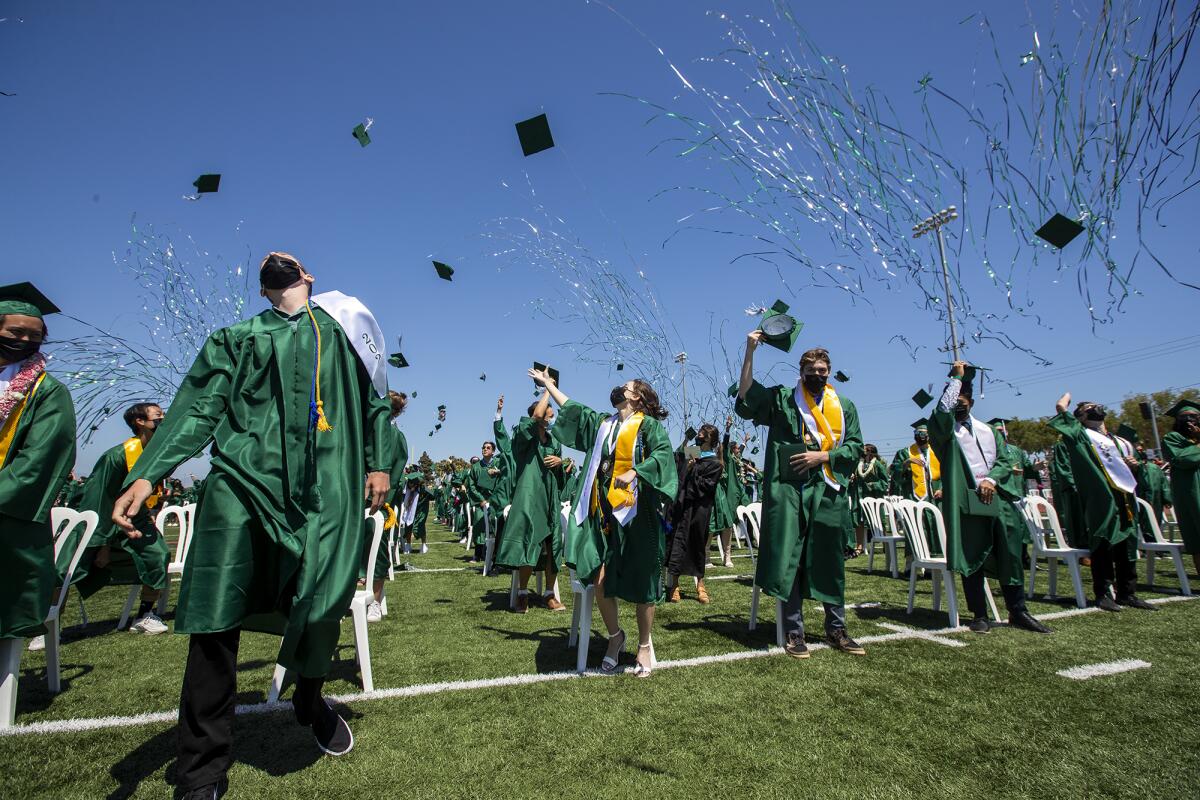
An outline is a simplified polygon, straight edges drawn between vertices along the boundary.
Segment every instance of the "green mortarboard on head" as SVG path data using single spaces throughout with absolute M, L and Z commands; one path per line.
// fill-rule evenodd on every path
M 423 473 L 419 472 L 413 472 L 415 473 L 410 473 L 405 476 L 407 481 L 411 482 L 414 481 L 422 481 L 424 477 Z
M 1076 221 L 1057 213 L 1055 213 L 1045 224 L 1036 231 L 1035 235 L 1059 249 L 1063 248 L 1084 231 L 1084 227 Z
M 988 423 L 989 425 L 994 426 L 1001 424 L 1006 424 L 1009 420 L 1005 418 L 996 417 L 989 420 Z
M 763 315 L 760 328 L 763 334 L 763 342 L 786 353 L 790 351 L 804 325 L 788 314 L 789 306 L 781 300 L 777 300 Z
M 850 381 L 850 376 L 838 369 L 834 376 L 837 381 L 842 382 L 846 382 Z
M 560 371 L 540 362 L 533 362 L 533 368 L 538 371 L 545 371 L 554 382 L 556 386 L 561 387 L 560 380 Z
M 454 273 L 454 269 L 445 263 L 437 261 L 433 261 L 433 266 L 434 266 L 438 276 L 442 279 L 448 281 L 452 281 L 452 277 Z
M 403 354 L 398 352 L 389 356 L 388 358 L 388 362 L 392 367 L 399 368 L 405 368 L 409 366 L 409 363 Z
M 934 399 L 930 393 L 924 389 L 921 389 L 911 397 L 913 402 L 923 409 L 925 407 Z
M 1182 398 L 1169 409 L 1165 411 L 1165 415 L 1175 418 L 1184 414 L 1200 414 L 1200 401 L 1190 398 Z
M 927 429 L 929 420 L 926 418 L 921 418 L 910 424 L 914 430 Z
M 203 174 L 196 179 L 193 184 L 199 194 L 218 192 L 221 174 Z
M 1133 427 L 1126 423 L 1121 423 L 1116 432 L 1117 435 L 1132 443 L 1136 444 L 1139 440 L 1139 434 Z
M 529 156 L 554 147 L 554 143 L 546 115 L 545 113 L 515 124 L 516 129 L 524 156 Z
M 45 315 L 59 313 L 60 309 L 30 282 L 22 282 L 0 287 L 0 315 L 9 314 L 15 314 L 41 318 Z
M 364 124 L 360 123 L 352 130 L 352 136 L 359 142 L 362 147 L 365 147 L 370 144 L 371 140 L 368 131 Z

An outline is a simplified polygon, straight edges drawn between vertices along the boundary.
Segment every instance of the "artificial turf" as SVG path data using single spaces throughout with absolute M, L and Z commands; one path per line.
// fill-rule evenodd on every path
M 356 749 L 343 759 L 320 757 L 309 734 L 286 711 L 238 716 L 230 798 L 354 795 L 385 797 L 845 797 L 1200 797 L 1199 690 L 1194 679 L 1200 629 L 1200 602 L 1162 604 L 1157 612 L 1093 613 L 1050 621 L 1053 637 L 1002 628 L 987 636 L 949 634 L 965 648 L 914 639 L 868 643 L 866 658 L 819 650 L 803 663 L 777 653 L 760 658 L 658 670 L 649 680 L 593 677 L 382 699 L 351 699 L 341 707 L 356 734 Z M 525 616 L 508 612 L 508 575 L 485 578 L 467 569 L 451 572 L 402 572 L 388 586 L 389 616 L 369 629 L 376 688 L 565 671 L 575 666 L 565 641 L 571 613 L 534 608 Z M 17 724 L 174 710 L 177 704 L 187 638 L 113 632 L 126 587 L 110 587 L 87 601 L 90 625 L 80 629 L 79 602 L 69 599 L 64 615 L 63 694 L 46 693 L 44 653 L 27 653 L 23 659 Z M 166 797 L 171 791 L 176 736 L 170 722 L 74 733 L 26 734 L 0 738 L 0 798 Z M 761 603 L 759 630 L 747 632 L 750 580 L 709 580 L 710 606 L 698 605 L 686 579 L 684 603 L 660 605 L 654 640 L 660 660 L 759 650 L 774 644 L 774 602 Z M 931 611 L 930 581 L 921 581 L 915 614 L 905 614 L 907 583 L 867 569 L 862 557 L 846 565 L 850 633 L 861 638 L 892 632 L 880 623 L 941 630 L 946 613 Z M 246 633 L 240 651 L 239 703 L 264 701 L 279 640 Z M 431 527 L 431 553 L 406 558 L 422 569 L 465 567 L 466 554 L 442 526 Z M 360 691 L 348 621 L 326 692 L 350 696 Z M 1135 658 L 1151 662 L 1151 668 L 1072 682 L 1054 673 L 1066 667 Z M 1142 587 L 1143 597 L 1178 594 L 1174 570 L 1160 561 L 1155 592 Z M 710 577 L 750 574 L 750 561 L 741 550 L 734 569 L 712 568 Z M 1073 606 L 1042 601 L 1045 574 L 1040 570 L 1035 615 Z M 603 649 L 597 613 L 590 665 L 595 666 Z M 810 603 L 809 631 L 820 632 L 821 611 Z M 623 622 L 633 631 L 632 607 L 622 606 Z M 568 606 L 573 602 L 565 575 L 560 584 Z M 1058 591 L 1071 587 L 1063 569 Z

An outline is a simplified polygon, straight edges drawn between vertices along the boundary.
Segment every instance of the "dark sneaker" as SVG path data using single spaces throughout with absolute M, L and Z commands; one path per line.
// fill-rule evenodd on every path
M 968 625 L 968 629 L 972 632 L 979 634 L 986 634 L 990 632 L 991 625 L 988 619 L 984 617 L 975 617 Z
M 1118 597 L 1116 603 L 1120 605 L 1150 611 L 1158 611 L 1157 607 L 1143 600 L 1135 595 L 1131 595 L 1126 597 Z
M 514 611 L 520 614 L 524 614 L 528 612 L 529 608 L 529 594 L 520 594 L 519 592 L 516 598 Z
M 1009 625 L 1018 628 L 1036 633 L 1047 634 L 1053 633 L 1050 629 L 1035 618 L 1027 611 L 1027 610 L 1023 610 L 1010 615 L 1009 620 Z
M 328 755 L 335 756 L 345 755 L 353 749 L 354 743 L 353 735 L 348 725 L 344 719 L 329 707 L 326 701 L 321 700 L 324 711 L 319 710 L 312 724 L 312 729 L 319 748 Z
M 827 643 L 833 648 L 849 654 L 862 656 L 866 654 L 865 649 L 860 645 L 848 636 L 847 632 L 843 628 L 838 628 L 827 634 L 826 639 Z
M 180 800 L 218 800 L 225 795 L 227 788 L 227 782 L 223 780 L 219 782 L 196 788 L 179 795 Z
M 810 657 L 810 652 L 805 643 L 802 635 L 788 634 L 783 650 L 790 656 L 799 659 L 806 659 Z
M 1105 595 L 1096 601 L 1096 607 L 1104 611 L 1117 612 L 1121 610 L 1120 606 L 1109 596 Z

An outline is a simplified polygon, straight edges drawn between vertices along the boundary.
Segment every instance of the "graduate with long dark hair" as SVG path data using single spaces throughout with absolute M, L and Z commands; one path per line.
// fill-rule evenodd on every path
M 681 478 L 675 502 L 672 507 L 672 528 L 667 566 L 667 589 L 669 602 L 679 602 L 681 598 L 679 579 L 681 575 L 690 575 L 696 579 L 697 600 L 704 605 L 710 601 L 703 581 L 708 560 L 708 552 L 713 533 L 711 519 L 718 501 L 718 492 L 725 470 L 724 454 L 719 448 L 719 432 L 713 424 L 702 424 L 694 440 L 700 449 L 699 456 L 691 459 L 680 468 Z

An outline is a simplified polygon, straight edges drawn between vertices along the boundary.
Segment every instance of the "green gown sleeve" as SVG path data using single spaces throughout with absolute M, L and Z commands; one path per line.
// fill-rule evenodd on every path
M 1162 438 L 1162 445 L 1165 457 L 1173 471 L 1177 469 L 1192 471 L 1200 468 L 1200 444 L 1193 443 L 1182 434 L 1172 430 Z
M 679 478 L 672 449 L 667 431 L 658 420 L 646 416 L 642 424 L 642 430 L 645 435 L 646 452 L 643 453 L 643 459 L 632 467 L 639 477 L 639 491 L 650 489 L 658 493 L 662 502 L 669 502 L 677 494 Z
M 557 420 L 552 429 L 552 435 L 564 446 L 586 453 L 592 449 L 599 427 L 607 417 L 580 403 L 570 399 L 560 410 Z
M 127 475 L 127 471 L 123 446 L 118 446 L 106 451 L 97 462 L 84 485 L 81 510 L 95 511 L 100 519 L 92 542 L 96 545 L 108 542 L 115 531 L 112 521 L 113 506 Z
M 0 513 L 18 520 L 42 522 L 47 520 L 60 482 L 73 466 L 76 454 L 75 435 L 75 413 L 69 390 L 50 375 L 46 375 L 18 422 L 6 460 L 0 469 Z
M 771 426 L 774 418 L 777 393 L 761 385 L 756 380 L 753 381 L 744 398 L 738 398 L 735 405 L 735 412 L 742 418 L 751 420 L 756 426 Z

